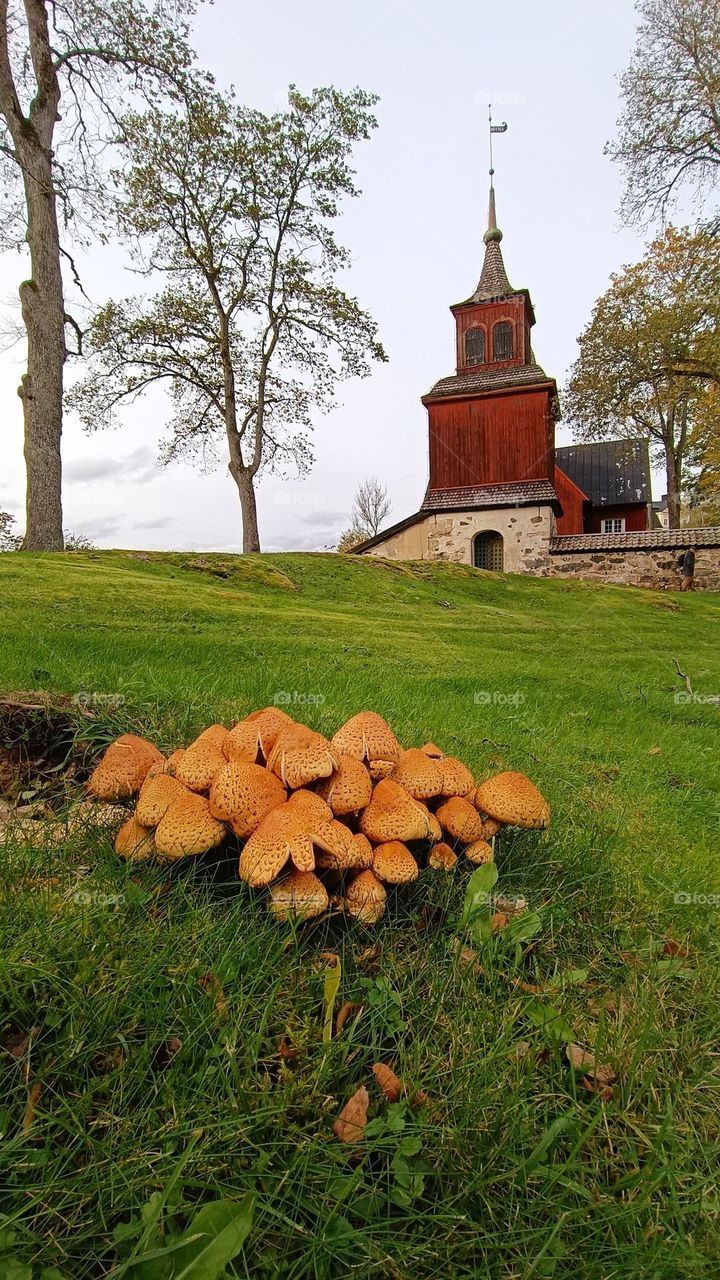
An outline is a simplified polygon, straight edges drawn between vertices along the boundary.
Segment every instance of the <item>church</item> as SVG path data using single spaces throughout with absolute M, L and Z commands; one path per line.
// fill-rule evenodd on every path
M 442 559 L 468 563 L 489 570 L 541 574 L 557 571 L 549 560 L 552 550 L 573 550 L 566 543 L 595 534 L 604 542 L 648 532 L 654 519 L 648 446 L 643 439 L 555 447 L 555 425 L 559 415 L 557 384 L 536 362 L 530 338 L 536 318 L 528 289 L 510 285 L 501 249 L 502 233 L 497 224 L 494 187 L 491 182 L 483 267 L 473 294 L 450 308 L 455 322 L 455 373 L 439 379 L 421 399 L 428 413 L 429 483 L 419 510 L 357 546 L 353 552 L 403 560 Z

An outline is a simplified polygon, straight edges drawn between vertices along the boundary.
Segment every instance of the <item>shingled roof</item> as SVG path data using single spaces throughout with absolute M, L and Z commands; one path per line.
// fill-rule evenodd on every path
M 436 511 L 457 510 L 473 510 L 497 507 L 508 507 L 528 505 L 557 504 L 558 500 L 552 484 L 547 480 L 535 480 L 531 481 L 478 486 L 467 486 L 428 490 L 420 510 L 429 514 Z
M 645 439 L 629 439 L 586 444 L 575 444 L 555 449 L 556 463 L 586 495 L 595 506 L 611 506 L 638 503 L 647 504 L 651 499 L 651 474 L 648 443 Z
M 554 382 L 537 363 L 531 363 L 452 375 L 439 380 L 422 398 L 423 404 L 433 398 L 441 398 L 449 396 L 460 396 L 480 391 L 491 391 L 520 386 Z
M 494 188 L 491 184 L 489 196 L 488 226 L 483 238 L 486 247 L 483 265 L 479 281 L 473 294 L 466 300 L 467 304 L 476 303 L 515 295 L 526 291 L 514 289 L 509 283 L 500 246 L 503 234 L 497 225 Z
M 592 551 L 609 551 L 681 549 L 692 547 L 703 548 L 720 547 L 720 527 L 660 529 L 612 534 L 599 533 L 557 536 L 551 539 L 550 547 L 551 553 L 566 553 Z

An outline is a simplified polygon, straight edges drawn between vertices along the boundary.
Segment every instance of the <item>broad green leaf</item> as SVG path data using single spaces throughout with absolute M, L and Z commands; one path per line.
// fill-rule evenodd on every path
M 220 1280 L 227 1266 L 239 1253 L 251 1229 L 255 1199 L 250 1193 L 240 1201 L 218 1200 L 204 1205 L 195 1216 L 186 1231 L 174 1244 L 173 1255 L 172 1280 Z
M 326 967 L 324 971 L 324 1012 L 323 1041 L 328 1043 L 332 1040 L 335 1003 L 340 986 L 342 971 L 340 957 L 337 955 L 335 965 Z

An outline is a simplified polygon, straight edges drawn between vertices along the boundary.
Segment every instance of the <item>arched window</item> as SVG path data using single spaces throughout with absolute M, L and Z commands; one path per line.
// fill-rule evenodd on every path
M 495 325 L 493 331 L 493 360 L 504 360 L 513 358 L 513 326 L 510 322 L 502 321 Z
M 503 572 L 503 538 L 497 531 L 483 531 L 475 536 L 473 543 L 473 561 L 474 567 L 499 572 Z
M 485 363 L 486 358 L 485 351 L 485 330 L 481 327 L 469 329 L 465 335 L 465 362 L 467 366 L 475 366 Z

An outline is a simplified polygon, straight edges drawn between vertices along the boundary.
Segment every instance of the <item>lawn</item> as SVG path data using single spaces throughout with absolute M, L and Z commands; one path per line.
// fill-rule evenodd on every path
M 2 847 L 0 1274 L 18 1280 L 203 1278 L 217 1271 L 180 1270 L 169 1247 L 205 1202 L 254 1196 L 253 1227 L 227 1275 L 295 1280 L 572 1277 L 576 1280 L 705 1277 L 713 1273 L 720 1246 L 718 1170 L 720 990 L 720 781 L 718 763 L 720 671 L 720 595 L 679 595 L 481 573 L 459 565 L 401 565 L 327 555 L 228 556 L 101 553 L 0 556 L 0 688 L 75 696 L 79 738 L 90 755 L 119 731 L 139 728 L 168 751 L 210 724 L 274 702 L 327 735 L 360 708 L 381 711 L 407 746 L 433 739 L 483 777 L 504 767 L 528 772 L 553 806 L 549 832 L 506 834 L 497 842 L 498 890 L 525 895 L 540 930 L 518 955 L 498 935 L 469 958 L 459 920 L 468 872 L 431 873 L 393 898 L 385 920 L 372 930 L 338 916 L 294 931 L 275 922 L 229 866 L 203 861 L 167 870 L 117 861 L 110 836 L 86 830 L 36 846 L 10 839 Z M 364 1082 L 370 1088 L 372 1123 L 361 1149 L 348 1152 L 331 1128 L 347 1098 Z M 323 984 L 328 950 L 343 963 L 338 1003 L 363 1006 L 329 1042 L 323 1041 Z M 567 1063 L 567 1042 L 579 1044 L 614 1071 L 611 1097 L 589 1091 Z M 386 1103 L 371 1081 L 375 1062 L 389 1061 L 408 1085 L 429 1095 L 424 1107 Z

